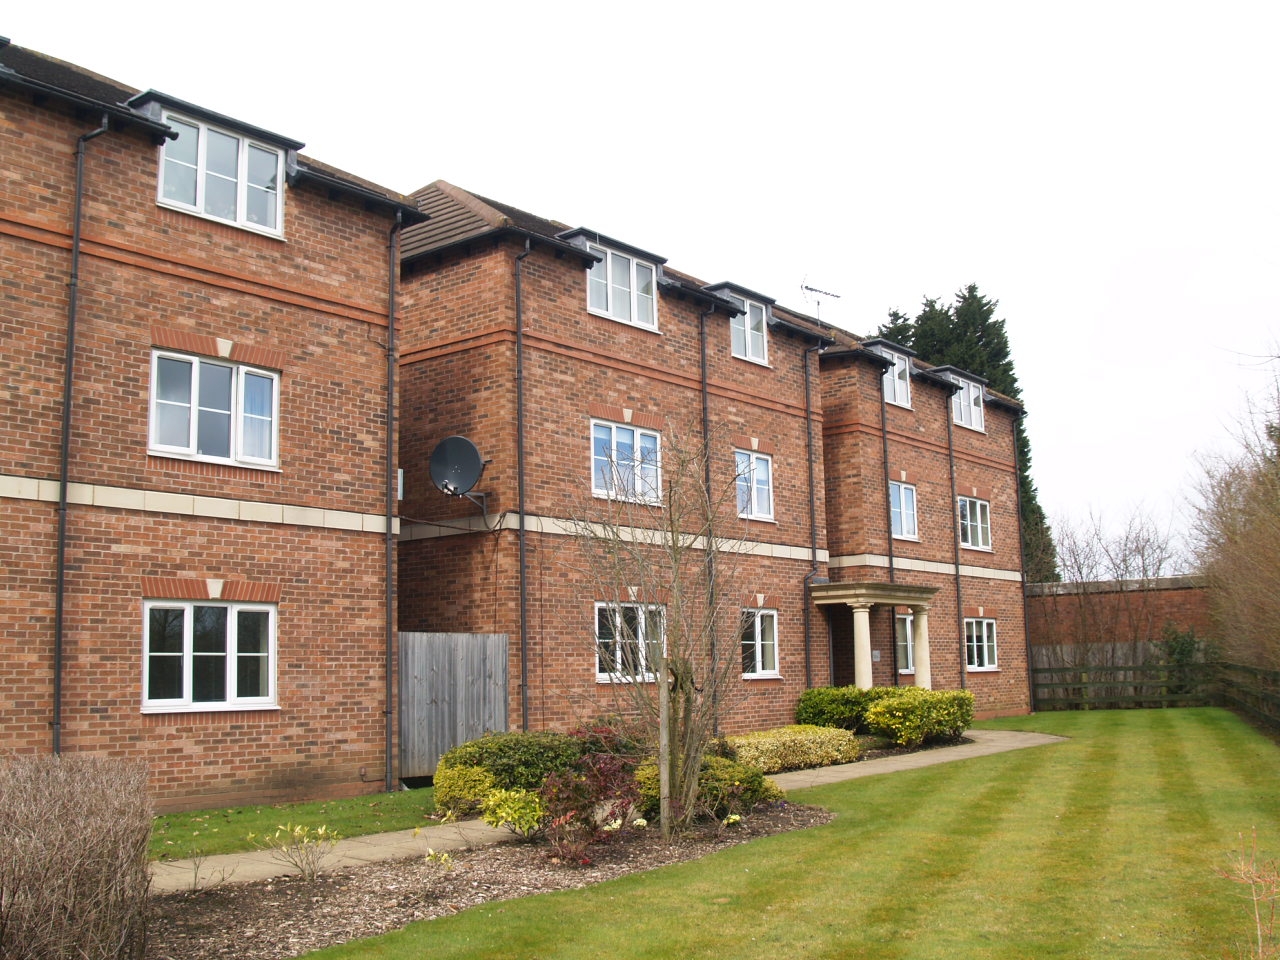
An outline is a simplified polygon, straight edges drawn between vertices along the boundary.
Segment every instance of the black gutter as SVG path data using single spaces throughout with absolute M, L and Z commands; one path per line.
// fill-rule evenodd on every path
M 951 382 L 952 391 L 944 397 L 948 444 L 953 540 L 953 553 L 955 568 L 956 611 L 959 634 L 959 668 L 961 689 L 967 688 L 967 652 L 962 600 L 962 579 L 960 569 L 960 537 L 958 523 L 957 491 L 954 449 L 954 430 L 951 406 L 954 395 L 960 388 L 959 384 Z
M 88 141 L 109 132 L 110 116 L 104 111 L 99 128 L 79 136 L 76 141 L 74 199 L 70 275 L 68 289 L 68 319 L 65 350 L 60 447 L 60 464 L 55 586 L 52 752 L 59 755 L 62 751 L 62 688 L 64 649 L 68 496 L 75 351 L 83 206 L 85 145 Z
M 97 100 L 58 86 L 24 76 L 6 65 L 0 63 L 0 82 L 12 85 L 36 94 L 51 97 L 76 108 L 95 112 L 118 121 L 120 126 L 135 124 L 149 131 L 158 143 L 166 139 L 176 139 L 177 134 L 164 123 L 154 120 L 129 107 Z
M 1015 487 L 1015 502 L 1018 520 L 1018 536 L 1020 569 L 1022 573 L 1021 589 L 1026 667 L 1029 701 L 1029 708 L 1033 713 L 1035 709 L 1035 693 L 1033 677 L 1031 672 L 1032 656 L 1026 602 L 1025 546 L 1023 535 L 1021 468 L 1019 450 L 1019 433 L 1022 428 L 1022 420 L 1026 410 L 1019 409 L 1015 414 L 1012 425 Z
M 517 484 L 519 524 L 518 529 L 519 576 L 519 617 L 521 664 L 521 723 L 523 731 L 529 731 L 528 655 L 527 547 L 525 469 L 524 370 L 522 265 L 524 260 L 531 252 L 530 236 L 526 235 L 524 252 L 515 257 L 516 357 L 516 399 L 517 407 L 516 426 Z
M 716 559 L 716 547 L 713 531 L 715 503 L 712 485 L 710 435 L 708 341 L 707 320 L 716 310 L 716 303 L 699 313 L 700 388 L 701 394 L 703 479 L 707 510 L 705 535 L 707 540 L 705 561 L 707 581 L 707 611 L 715 611 Z M 710 652 L 710 675 L 713 679 L 711 686 L 713 735 L 720 735 L 718 704 L 719 694 L 719 665 L 717 637 L 713 622 L 709 638 Z
M 810 537 L 811 571 L 804 577 L 802 595 L 805 664 L 805 689 L 812 689 L 812 636 L 810 587 L 818 575 L 818 562 L 816 501 L 813 430 L 811 353 L 821 350 L 827 341 L 820 341 L 803 351 L 805 395 Z
M 385 526 L 385 729 L 384 785 L 387 793 L 393 792 L 394 686 L 393 682 L 395 646 L 395 538 L 394 527 L 396 502 L 395 415 L 397 351 L 396 328 L 396 293 L 398 264 L 398 242 L 403 219 L 397 210 L 396 221 L 389 234 L 388 249 L 388 304 L 386 429 Z

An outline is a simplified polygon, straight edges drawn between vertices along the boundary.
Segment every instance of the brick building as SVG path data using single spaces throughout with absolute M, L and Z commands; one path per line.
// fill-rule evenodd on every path
M 153 91 L 142 93 L 0 39 L 0 166 L 0 253 L 6 265 L 0 308 L 5 419 L 0 436 L 0 591 L 0 725 L 7 750 L 90 751 L 146 760 L 162 807 L 375 791 L 389 778 L 393 546 L 388 334 L 396 272 L 387 241 L 398 221 L 421 219 L 407 199 L 301 156 L 299 142 Z
M 656 507 L 689 447 L 708 446 L 708 490 L 740 489 L 720 529 L 731 542 L 717 554 L 733 568 L 724 583 L 739 605 L 718 643 L 742 656 L 743 673 L 728 698 L 724 728 L 730 732 L 790 722 L 797 697 L 807 687 L 832 683 L 910 683 L 973 690 L 983 715 L 1028 710 L 1013 433 L 1018 408 L 963 371 L 927 367 L 886 342 L 863 343 L 735 283 L 706 284 L 667 266 L 662 257 L 583 228 L 571 228 L 437 181 L 414 195 L 431 219 L 406 234 L 401 439 L 405 478 L 400 576 L 401 629 L 509 635 L 510 725 L 558 728 L 609 709 L 618 683 L 645 674 L 639 652 L 623 663 L 617 633 L 646 635 L 646 604 L 630 602 L 593 567 L 582 520 L 612 519 L 637 539 L 656 537 L 670 517 Z M 469 437 L 486 463 L 479 503 L 446 496 L 432 485 L 427 471 L 434 447 L 452 434 Z

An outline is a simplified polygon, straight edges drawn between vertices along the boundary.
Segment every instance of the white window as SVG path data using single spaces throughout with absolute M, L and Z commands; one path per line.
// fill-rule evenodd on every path
M 991 549 L 990 509 L 989 502 L 969 497 L 958 497 L 958 517 L 961 545 L 975 549 Z
M 967 666 L 969 670 L 993 670 L 997 668 L 996 644 L 996 623 L 995 619 L 966 618 L 965 622 Z
M 735 451 L 735 461 L 738 513 L 741 518 L 773 520 L 771 457 L 760 452 Z
M 265 370 L 187 355 L 157 351 L 153 353 L 151 377 L 151 414 L 149 452 L 161 455 L 259 467 L 275 467 L 278 463 L 278 374 Z
M 954 422 L 962 426 L 979 431 L 984 431 L 983 386 L 976 382 L 953 376 L 952 380 L 961 387 L 952 396 L 952 408 Z
M 664 641 L 662 608 L 656 605 L 595 603 L 596 620 L 597 682 L 653 680 Z
M 916 503 L 916 491 L 913 485 L 890 481 L 889 490 L 892 535 L 897 538 L 918 539 L 918 529 Z
M 777 611 L 760 609 L 747 609 L 742 611 L 740 630 L 743 675 L 751 677 L 778 676 Z
M 883 373 L 883 382 L 884 396 L 887 402 L 906 407 L 911 407 L 910 388 L 910 360 L 907 355 L 885 350 L 883 355 L 894 363 Z
M 763 304 L 731 295 L 727 298 L 737 305 L 744 312 L 731 318 L 731 346 L 733 356 L 749 360 L 763 364 L 767 364 L 766 308 Z
M 275 146 L 257 142 L 197 121 L 166 114 L 165 121 L 179 136 L 165 142 L 158 200 L 161 204 L 278 236 L 281 232 L 282 206 L 283 152 Z
M 142 707 L 147 712 L 244 709 L 276 706 L 276 611 L 273 605 L 153 600 L 144 604 L 145 646 Z
M 661 501 L 661 466 L 660 435 L 656 432 L 625 425 L 592 421 L 592 489 L 595 496 L 652 503 Z
M 913 647 L 913 616 L 909 614 L 895 614 L 895 641 L 897 654 L 897 665 L 899 673 L 914 674 Z
M 651 329 L 657 329 L 656 300 L 656 269 L 654 265 L 623 254 L 594 245 L 587 245 L 590 252 L 602 258 L 588 269 L 588 304 L 590 311 L 624 322 Z

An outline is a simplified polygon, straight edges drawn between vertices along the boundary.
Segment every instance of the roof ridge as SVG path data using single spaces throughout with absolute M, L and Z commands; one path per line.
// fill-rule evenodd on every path
M 438 179 L 430 185 L 483 220 L 493 229 L 509 228 L 515 226 L 510 217 L 483 201 L 475 195 L 442 179 Z

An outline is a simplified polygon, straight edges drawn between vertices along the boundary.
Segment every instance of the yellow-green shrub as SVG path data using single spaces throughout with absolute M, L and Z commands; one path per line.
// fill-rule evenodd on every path
M 871 732 L 890 739 L 899 746 L 916 747 L 928 740 L 957 739 L 971 723 L 973 716 L 973 694 L 967 691 L 933 691 L 915 687 L 900 687 L 894 696 L 881 699 L 866 710 L 866 722 Z
M 438 809 L 457 818 L 471 817 L 479 812 L 486 796 L 494 790 L 496 785 L 494 776 L 484 768 L 466 765 L 449 765 L 442 759 L 434 775 L 434 800 Z
M 709 756 L 704 759 L 699 778 L 698 806 L 719 820 L 731 813 L 750 811 L 756 804 L 784 799 L 785 794 L 757 768 L 748 764 L 721 757 Z M 653 820 L 658 816 L 660 801 L 660 789 L 657 765 L 651 761 L 637 768 L 635 776 L 639 791 L 638 812 L 647 819 Z
M 852 762 L 858 759 L 861 747 L 855 734 L 848 730 L 814 725 L 798 724 L 769 730 L 728 737 L 728 743 L 738 760 L 758 768 L 766 774 Z

